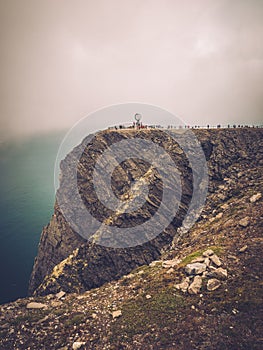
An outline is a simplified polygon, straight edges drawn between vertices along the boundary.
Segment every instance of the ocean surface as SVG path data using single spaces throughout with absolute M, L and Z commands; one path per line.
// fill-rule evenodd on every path
M 40 135 L 25 139 L 22 139 L 6 143 L 0 145 L 0 303 L 8 302 L 27 295 L 28 283 L 34 260 L 37 253 L 37 249 L 42 227 L 48 223 L 52 214 L 55 196 L 53 175 L 54 171 L 54 164 L 59 146 L 65 133 L 60 132 L 47 135 Z

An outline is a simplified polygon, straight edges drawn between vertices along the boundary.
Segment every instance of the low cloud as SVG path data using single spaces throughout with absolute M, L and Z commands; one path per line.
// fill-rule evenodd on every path
M 26 134 L 68 128 L 83 116 L 106 105 L 133 101 L 158 105 L 180 117 L 188 124 L 225 124 L 232 123 L 262 124 L 263 100 L 262 96 L 263 76 L 263 2 L 254 0 L 250 1 L 194 0 L 184 2 L 171 0 L 161 1 L 81 1 L 59 1 L 11 0 L 0 3 L 1 63 L 1 107 L 0 136 Z

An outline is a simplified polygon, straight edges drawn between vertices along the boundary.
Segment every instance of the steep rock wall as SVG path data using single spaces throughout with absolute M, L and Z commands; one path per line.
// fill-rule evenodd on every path
M 182 173 L 183 183 L 183 191 L 180 209 L 176 217 L 166 230 L 153 240 L 144 244 L 131 248 L 124 248 L 120 249 L 103 247 L 86 241 L 73 231 L 65 219 L 57 203 L 51 221 L 42 231 L 38 252 L 32 272 L 29 289 L 30 293 L 41 295 L 57 292 L 62 289 L 66 291 L 81 291 L 99 286 L 106 282 L 117 278 L 129 272 L 137 266 L 147 264 L 160 256 L 163 250 L 170 246 L 188 208 L 192 193 L 192 176 L 188 161 L 176 144 L 164 134 L 153 130 L 145 130 L 137 131 L 131 130 L 129 131 L 108 131 L 100 132 L 93 141 L 85 150 L 80 160 L 79 173 L 79 190 L 83 199 L 87 204 L 92 203 L 89 210 L 94 210 L 102 222 L 110 218 L 112 222 L 121 226 L 130 220 L 136 224 L 150 217 L 154 210 L 154 205 L 149 204 L 143 211 L 137 213 L 136 217 L 129 218 L 125 217 L 120 218 L 102 208 L 94 193 L 91 182 L 92 170 L 98 157 L 109 145 L 122 139 L 137 137 L 153 140 L 163 147 L 168 151 Z M 242 169 L 254 163 L 262 162 L 263 137 L 261 129 L 234 129 L 229 130 L 196 130 L 195 134 L 201 143 L 208 162 L 209 179 L 209 193 L 214 192 L 221 184 L 230 168 L 232 173 L 238 182 L 238 173 L 242 163 Z M 134 177 L 143 175 L 149 168 L 149 164 L 141 163 L 133 159 L 126 162 L 116 169 L 112 184 L 113 189 L 119 197 L 126 193 Z M 162 185 L 157 176 L 149 180 L 149 184 L 153 189 L 154 204 L 158 204 L 160 197 L 158 190 Z M 63 184 L 63 174 L 67 173 L 67 167 L 70 157 L 74 157 L 76 148 L 66 158 L 61 165 Z M 211 202 L 211 198 L 210 193 L 207 199 Z

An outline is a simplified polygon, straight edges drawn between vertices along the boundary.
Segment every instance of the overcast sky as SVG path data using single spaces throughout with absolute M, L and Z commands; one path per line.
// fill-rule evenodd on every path
M 188 124 L 227 123 L 262 123 L 263 113 L 263 0 L 257 0 L 106 0 L 0 0 L 0 33 L 1 39 L 0 62 L 1 73 L 0 86 L 1 101 L 0 112 L 0 136 L 34 133 L 62 128 L 69 128 L 79 119 L 97 109 L 108 105 L 133 101 L 157 105 L 172 112 Z

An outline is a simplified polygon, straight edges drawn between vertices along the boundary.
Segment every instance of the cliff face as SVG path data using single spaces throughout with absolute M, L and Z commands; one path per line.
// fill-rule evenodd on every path
M 206 203 L 199 218 L 190 230 L 179 238 L 176 231 L 179 221 L 175 222 L 157 238 L 140 248 L 136 247 L 125 250 L 107 248 L 85 242 L 70 229 L 56 204 L 54 214 L 50 223 L 43 231 L 31 282 L 32 288 L 37 287 L 35 295 L 0 306 L 0 349 L 57 349 L 61 350 L 80 349 L 104 349 L 189 350 L 262 349 L 262 284 L 260 277 L 262 272 L 263 186 L 263 130 L 258 129 L 240 130 L 198 130 L 196 134 L 201 142 L 208 160 L 210 181 Z M 187 195 L 191 193 L 191 187 L 186 180 L 185 196 L 181 211 L 183 215 L 189 202 Z M 121 137 L 117 134 L 108 133 L 107 138 Z M 106 133 L 102 133 L 100 141 L 105 140 Z M 149 168 L 142 166 L 142 175 Z M 187 163 L 180 163 L 187 171 Z
M 138 266 L 148 264 L 161 256 L 162 252 L 167 251 L 172 243 L 177 245 L 177 229 L 181 224 L 189 206 L 192 194 L 192 175 L 188 161 L 178 146 L 166 134 L 151 130 L 128 131 L 105 131 L 98 134 L 91 144 L 87 146 L 80 160 L 78 170 L 78 179 L 79 191 L 86 205 L 101 222 L 110 222 L 121 227 L 128 222 L 135 225 L 151 217 L 161 200 L 162 182 L 154 172 L 146 181 L 151 190 L 149 196 L 150 200 L 143 209 L 132 216 L 123 216 L 114 214 L 103 207 L 96 197 L 91 181 L 94 165 L 100 154 L 110 145 L 123 139 L 138 137 L 148 140 L 154 140 L 165 149 L 176 163 L 180 171 L 183 175 L 182 196 L 179 212 L 168 228 L 154 239 L 142 245 L 130 248 L 108 248 L 86 241 L 73 231 L 65 219 L 57 203 L 51 221 L 42 231 L 38 252 L 31 277 L 29 291 L 37 295 L 43 295 L 63 290 L 67 292 L 81 292 L 101 285 L 106 282 L 119 278 Z M 213 209 L 213 197 L 216 190 L 231 173 L 231 181 L 239 181 L 238 173 L 246 168 L 262 163 L 262 130 L 256 129 L 232 130 L 196 130 L 195 134 L 201 143 L 208 162 L 209 181 L 209 193 L 203 215 L 208 215 Z M 112 187 L 117 196 L 121 197 L 127 193 L 134 178 L 143 176 L 149 169 L 149 164 L 142 162 L 137 159 L 132 159 L 121 164 L 113 174 Z M 77 147 L 66 158 L 61 165 L 63 184 L 63 174 L 67 174 L 70 157 L 74 157 Z M 224 197 L 234 195 L 230 193 L 221 196 L 224 201 Z M 172 187 L 170 191 L 177 191 Z

